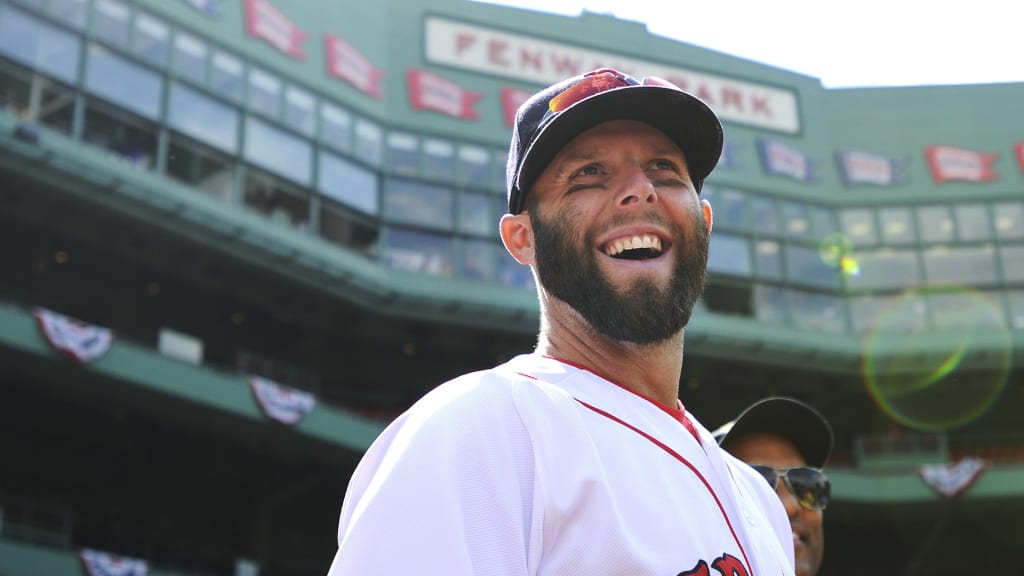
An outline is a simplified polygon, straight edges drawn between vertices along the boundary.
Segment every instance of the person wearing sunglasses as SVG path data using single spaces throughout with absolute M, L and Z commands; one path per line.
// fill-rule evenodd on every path
M 823 469 L 827 464 L 833 445 L 833 433 L 828 421 L 812 407 L 795 399 L 783 397 L 770 397 L 750 405 L 735 419 L 715 431 L 714 435 L 724 449 L 756 470 L 778 494 L 790 519 L 794 544 L 797 576 L 815 576 L 820 568 L 824 553 L 823 512 L 830 500 L 831 488 L 829 479 Z
M 721 451 L 710 432 L 686 411 L 679 398 L 684 329 L 703 288 L 712 218 L 711 205 L 698 194 L 722 154 L 722 123 L 705 103 L 663 79 L 638 78 L 604 68 L 561 81 L 536 93 L 517 110 L 506 170 L 508 210 L 497 227 L 510 257 L 531 269 L 536 285 L 540 323 L 536 349 L 500 365 L 442 383 L 395 420 L 369 448 L 351 478 L 342 506 L 332 575 L 519 576 L 759 576 L 794 575 L 790 526 L 774 492 L 755 471 Z

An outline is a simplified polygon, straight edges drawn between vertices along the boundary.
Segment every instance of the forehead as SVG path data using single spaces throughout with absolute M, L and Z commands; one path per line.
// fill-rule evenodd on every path
M 750 434 L 733 440 L 729 443 L 727 450 L 741 460 L 748 463 L 769 465 L 778 468 L 807 465 L 805 461 L 795 446 L 789 441 L 779 436 L 766 434 Z

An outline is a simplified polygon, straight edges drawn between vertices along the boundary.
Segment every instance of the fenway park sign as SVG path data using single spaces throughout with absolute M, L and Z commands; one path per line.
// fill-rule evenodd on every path
M 435 16 L 425 18 L 425 57 L 431 63 L 505 77 L 534 84 L 549 84 L 576 74 L 603 67 L 615 68 L 634 76 L 658 76 L 671 81 L 705 101 L 725 120 L 787 133 L 800 132 L 800 124 L 796 96 L 793 91 L 666 65 L 662 63 L 642 60 L 518 34 Z

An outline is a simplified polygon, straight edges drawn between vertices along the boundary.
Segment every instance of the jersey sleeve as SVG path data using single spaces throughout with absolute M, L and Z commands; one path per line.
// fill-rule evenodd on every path
M 351 478 L 340 517 L 337 551 L 328 576 L 389 576 L 404 574 L 456 576 L 482 574 L 501 576 L 523 576 L 529 574 L 531 553 L 539 555 L 540 506 L 533 505 L 536 498 L 533 450 L 528 432 L 501 382 L 487 382 L 478 377 L 465 377 L 437 388 L 387 428 L 368 450 Z

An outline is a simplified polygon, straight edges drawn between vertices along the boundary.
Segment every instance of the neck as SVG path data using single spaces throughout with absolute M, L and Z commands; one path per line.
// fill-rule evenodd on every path
M 569 314 L 551 316 L 542 313 L 542 326 L 537 347 L 538 353 L 566 360 L 580 365 L 632 391 L 671 407 L 676 406 L 678 400 L 679 382 L 683 358 L 683 331 L 664 341 L 646 345 L 612 340 L 596 332 L 589 324 L 574 312 Z

